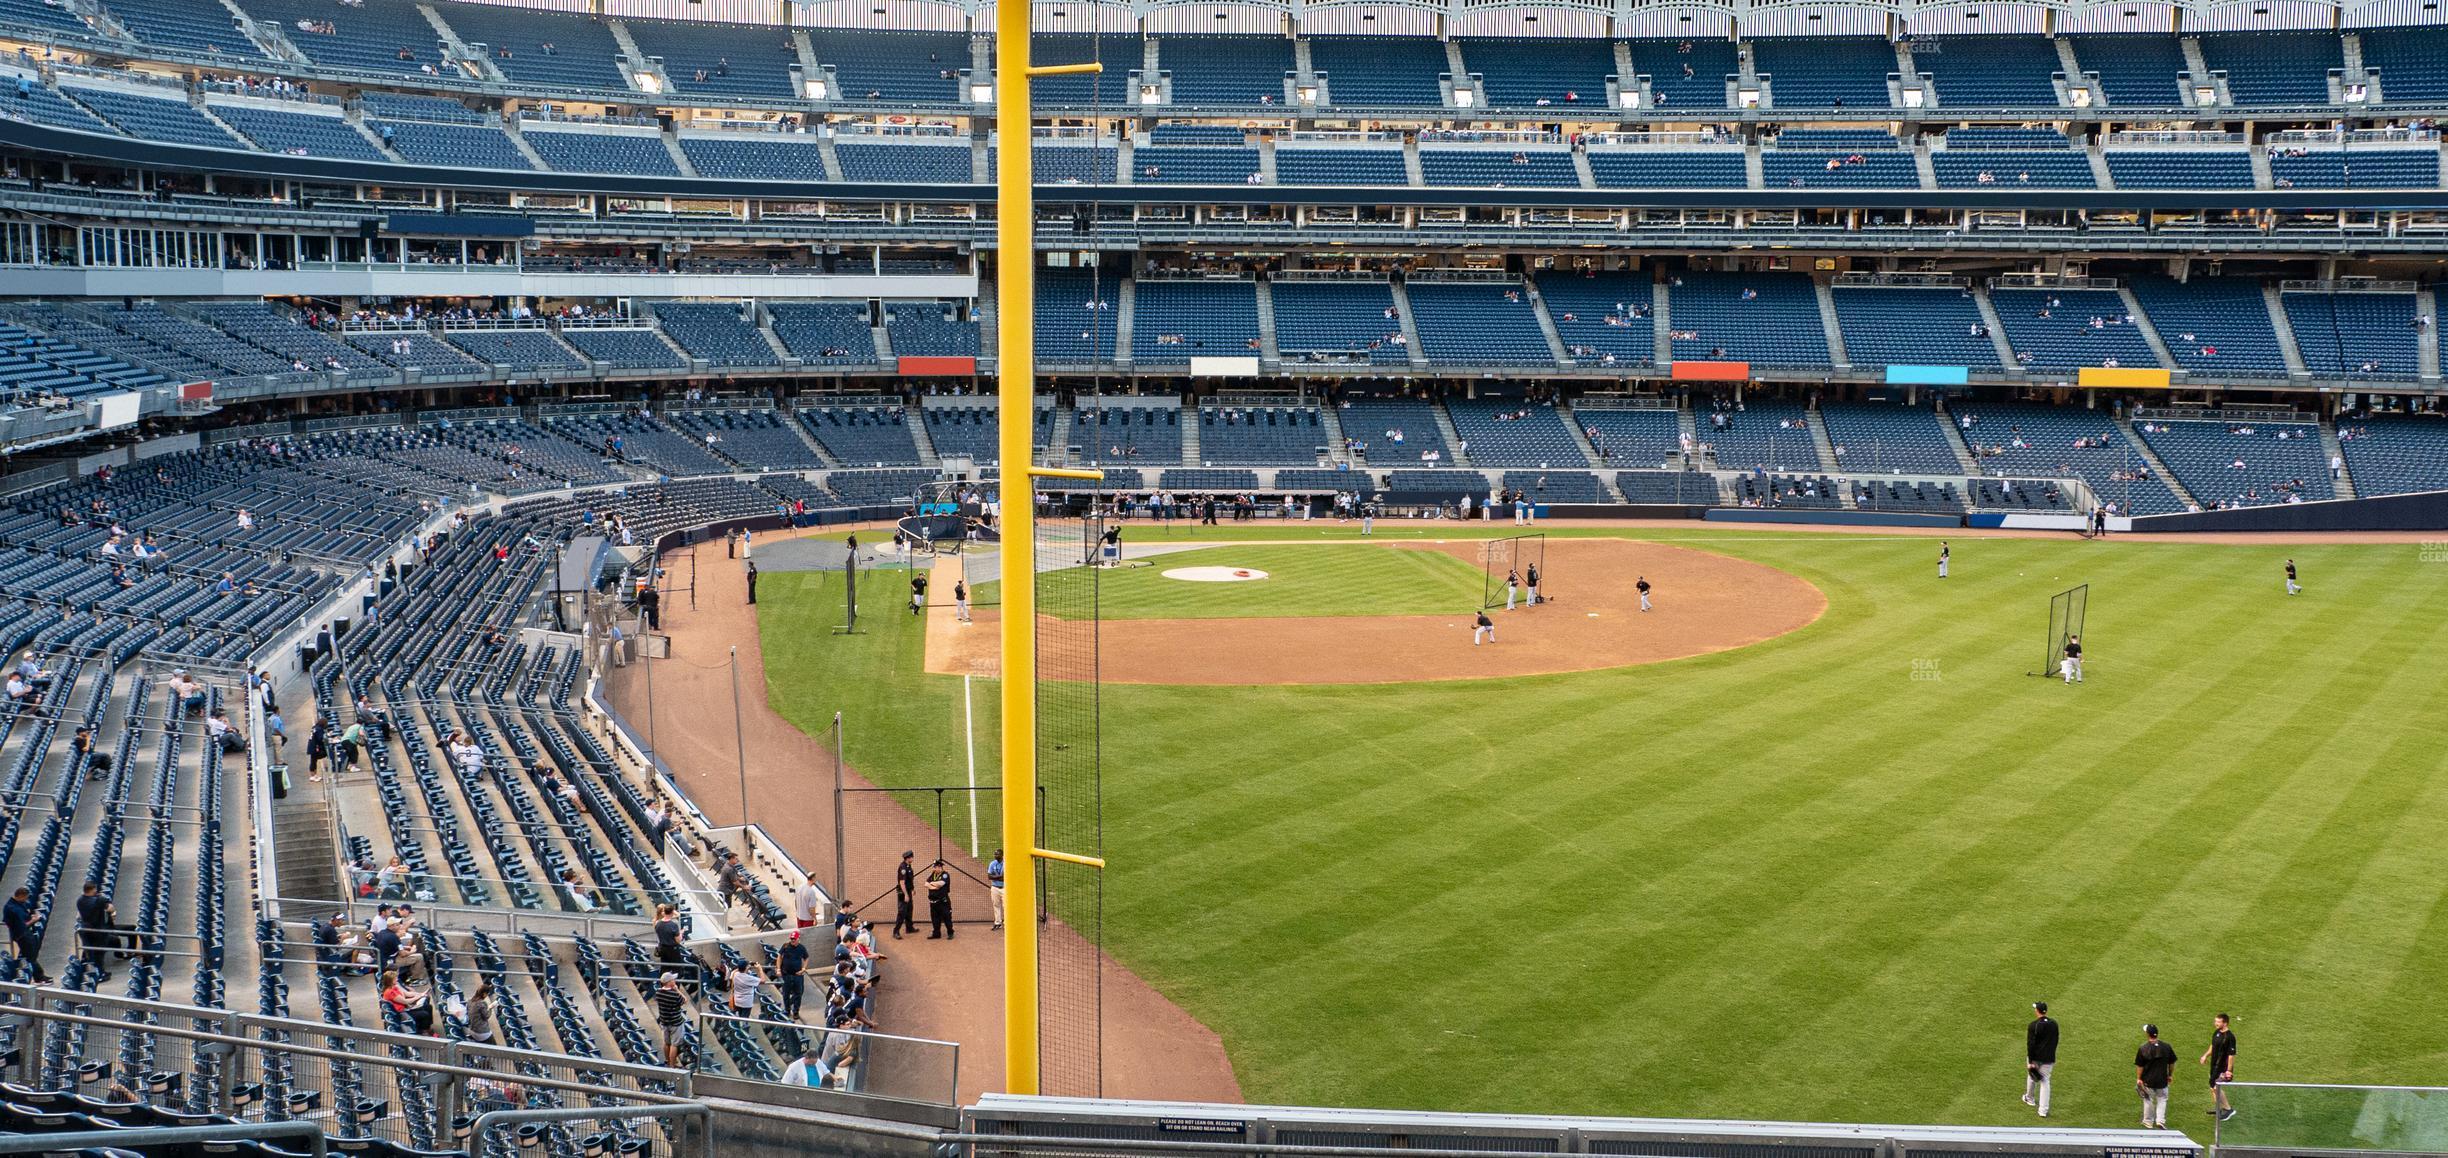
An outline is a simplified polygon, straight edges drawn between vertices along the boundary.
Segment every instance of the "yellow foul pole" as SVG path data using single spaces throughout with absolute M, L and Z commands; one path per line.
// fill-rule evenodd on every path
M 1005 1090 L 1019 1095 L 1040 1093 L 1037 824 L 1034 544 L 1034 478 L 1052 474 L 1094 478 L 1099 472 L 1041 471 L 1033 461 L 1034 362 L 1033 357 L 1034 276 L 1031 75 L 1099 71 L 1094 64 L 1031 69 L 1030 0 L 1002 0 L 996 5 L 998 169 L 998 388 L 1002 578 L 1000 599 L 1001 769 L 1007 908 L 1005 930 Z

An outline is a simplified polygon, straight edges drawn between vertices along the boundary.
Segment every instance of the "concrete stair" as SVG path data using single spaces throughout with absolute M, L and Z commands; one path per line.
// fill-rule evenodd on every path
M 1962 435 L 1961 429 L 1941 399 L 1936 412 L 1936 416 L 1948 443 L 1967 475 L 1979 475 L 1983 473 L 1976 455 Z
M 2418 317 L 2432 320 L 2433 324 L 2423 326 L 2418 332 L 2418 371 L 2425 383 L 2438 383 L 2441 379 L 2441 355 L 2436 323 L 2437 316 L 2435 291 L 2429 288 L 2422 288 L 2416 294 L 2416 308 Z
M 1841 458 L 1836 453 L 1832 440 L 1827 433 L 1820 413 L 1816 406 L 1805 410 L 1805 420 L 1823 472 L 1834 474 L 1842 470 Z
M 1186 466 L 1204 466 L 1201 440 L 1201 424 L 1197 405 L 1191 404 L 1183 407 L 1181 424 L 1182 460 Z
M 1593 466 L 1602 465 L 1602 460 L 1595 446 L 1591 443 L 1577 414 L 1567 400 L 1558 398 L 1555 405 L 1557 414 L 1564 422 L 1575 444 Z
M 1974 288 L 1974 298 L 1984 324 L 1987 328 L 2001 366 L 2009 372 L 2015 372 L 2018 368 L 2015 352 L 2005 334 L 2003 325 L 1985 285 L 1976 282 Z
M 1114 360 L 1117 364 L 1127 365 L 1131 362 L 1135 341 L 1135 311 L 1136 283 L 1135 278 L 1125 278 L 1120 281 L 1118 294 Z
M 680 146 L 674 129 L 666 128 L 659 135 L 659 140 L 682 174 L 689 177 L 699 176 L 685 152 Z
M 1831 284 L 1825 280 L 1814 278 L 1815 299 L 1833 364 L 1840 371 L 1850 369 L 1849 354 L 1845 347 L 1840 323 L 1833 299 Z
M 1533 279 L 1525 277 L 1523 284 L 1525 297 L 1532 307 L 1534 315 L 1549 345 L 1552 357 L 1559 365 L 1574 365 L 1574 360 L 1567 351 L 1552 317 Z
M 1332 401 L 1320 400 L 1321 428 L 1332 461 L 1340 463 L 1351 462 L 1350 456 L 1345 448 L 1345 435 L 1339 419 L 1339 409 Z
M 2331 462 L 2344 464 L 2346 460 L 2342 453 L 2342 446 L 2333 420 L 2323 420 L 2319 424 L 2324 456 Z M 2341 465 L 2333 482 L 2337 496 L 2342 499 L 2358 498 L 2351 475 L 2351 465 Z
M 1450 465 L 1460 467 L 1469 465 L 1467 453 L 1462 450 L 1463 440 L 1445 407 L 1440 403 L 1431 403 L 1431 411 L 1439 430 L 1446 441 L 1447 445 L 1455 450 L 1455 459 Z
M 514 117 L 503 117 L 500 124 L 509 138 L 517 149 L 536 170 L 549 170 L 550 166 L 525 139 L 518 126 L 518 120 Z
M 2179 371 L 2180 367 L 2155 327 L 2143 310 L 2130 289 L 2121 286 L 2118 292 L 2124 308 L 2158 360 L 2161 367 L 2172 372 Z
M 321 786 L 294 782 L 289 800 L 275 802 L 272 836 L 277 866 L 279 896 L 290 899 L 339 902 L 349 897 L 339 866 L 342 859 L 332 805 Z M 300 782 L 304 775 L 302 767 L 294 772 Z M 299 792 L 300 788 L 317 789 L 310 793 Z
M 2125 414 L 2117 413 L 2112 419 L 2136 454 L 2155 475 L 2184 503 L 2197 505 L 2197 500 L 2142 437 Z
M 923 406 L 908 406 L 904 425 L 911 435 L 923 466 L 931 469 L 941 466 L 940 454 L 932 440 L 931 434 L 925 421 Z
M 1272 299 L 1271 282 L 1262 276 L 1255 283 L 1261 358 L 1270 365 L 1280 364 L 1280 350 Z
M 1398 280 L 1390 283 L 1391 296 L 1397 310 L 1400 326 L 1400 332 L 1404 335 L 1410 363 L 1413 367 L 1425 369 L 1427 365 L 1427 359 L 1420 343 L 1414 317 L 1404 283 Z
M 1671 283 L 1658 282 L 1653 285 L 1653 307 L 1652 311 L 1654 351 L 1654 364 L 1662 371 L 1666 370 L 1674 360 L 1672 340 L 1671 313 Z M 1685 422 L 1685 433 L 1692 433 L 1688 417 Z
M 2310 374 L 2302 355 L 2288 314 L 2283 305 L 2279 289 L 2275 283 L 2263 285 L 2263 296 L 2290 378 L 2301 380 L 2309 378 Z

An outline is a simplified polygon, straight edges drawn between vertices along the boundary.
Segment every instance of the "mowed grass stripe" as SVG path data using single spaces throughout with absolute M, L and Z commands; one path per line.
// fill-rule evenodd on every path
M 1109 945 L 1225 1037 L 1251 1099 L 1484 1109 L 2014 1123 L 2030 1120 L 2016 1101 L 2024 1005 L 2048 995 L 2069 1024 L 2058 1121 L 2117 1126 L 2134 1118 L 2129 1061 L 2142 1018 L 2158 1017 L 2186 1053 L 2178 1104 L 2199 1123 L 2202 1024 L 2217 1007 L 2241 1014 L 2252 1077 L 2448 1079 L 2447 1021 L 2423 996 L 2448 979 L 2448 903 L 2435 868 L 2448 741 L 2430 708 L 2448 677 L 2448 567 L 2420 566 L 2412 546 L 2257 547 L 1956 538 L 1954 578 L 1935 580 L 1935 542 L 1743 532 L 1674 534 L 1677 542 L 1783 567 L 1820 585 L 1832 605 L 1813 627 L 1752 648 L 1636 669 L 1475 683 L 1354 688 L 1106 688 Z M 2092 583 L 2090 682 L 2080 689 L 2037 678 L 2049 594 Z M 906 782 L 940 782 L 939 748 L 852 725 L 852 756 L 907 754 Z M 2288 553 L 2304 566 L 2307 595 L 2284 597 L 2277 568 Z

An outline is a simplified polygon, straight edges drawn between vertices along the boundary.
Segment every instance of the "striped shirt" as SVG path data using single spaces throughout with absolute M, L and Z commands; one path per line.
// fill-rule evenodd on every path
M 654 995 L 654 1000 L 658 1022 L 665 1025 L 678 1025 L 683 1021 L 687 1005 L 686 995 L 677 986 L 670 988 L 656 988 Z

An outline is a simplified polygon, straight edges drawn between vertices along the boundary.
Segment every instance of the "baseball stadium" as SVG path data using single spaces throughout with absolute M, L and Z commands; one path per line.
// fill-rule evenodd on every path
M 2448 19 L 2423 0 L 0 0 L 0 1155 L 701 1158 L 2448 1158 L 2448 418 L 2437 324 L 2448 246 Z

